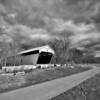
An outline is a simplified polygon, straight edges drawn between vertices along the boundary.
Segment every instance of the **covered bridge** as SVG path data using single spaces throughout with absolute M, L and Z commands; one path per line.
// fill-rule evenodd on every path
M 7 58 L 7 60 L 6 64 L 9 65 L 29 65 L 44 64 L 49 64 L 52 58 L 55 53 L 53 49 L 48 45 L 44 46 L 43 46 L 31 49 L 19 52 L 16 56 L 11 56 Z

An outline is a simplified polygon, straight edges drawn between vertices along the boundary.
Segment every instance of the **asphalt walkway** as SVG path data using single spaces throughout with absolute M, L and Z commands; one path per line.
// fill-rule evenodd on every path
M 98 73 L 100 72 L 100 68 L 97 67 L 93 67 L 93 69 L 77 74 L 69 76 L 62 78 L 57 79 L 43 83 L 31 86 L 25 88 L 19 89 L 5 93 L 4 93 L 0 95 L 0 100 L 48 100 L 68 90 L 72 88 L 86 80 L 92 77 Z

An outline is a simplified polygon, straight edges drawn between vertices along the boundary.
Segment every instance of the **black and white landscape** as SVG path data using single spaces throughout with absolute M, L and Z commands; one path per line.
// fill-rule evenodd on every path
M 100 0 L 0 0 L 0 93 L 7 92 L 9 94 L 4 93 L 4 95 L 0 94 L 0 100 L 7 100 L 8 96 L 10 100 L 14 100 L 15 96 L 19 96 L 19 100 L 23 100 L 23 96 L 25 95 L 27 96 L 26 100 L 32 100 L 32 98 L 36 98 L 36 100 L 46 100 L 50 99 L 55 100 L 100 100 L 100 85 L 99 87 L 100 78 L 99 80 L 100 74 L 100 33 Z M 43 53 L 40 52 L 44 49 L 38 49 L 46 45 L 50 46 L 51 50 L 54 50 L 51 53 L 47 50 Z M 60 82 L 56 85 L 59 86 L 59 91 L 57 92 L 55 87 L 53 92 L 52 88 L 57 80 L 56 79 Z M 22 60 L 20 56 L 16 57 L 20 52 L 22 52 L 21 56 L 25 59 L 24 63 L 22 65 Z M 33 86 L 33 90 L 31 87 L 20 89 L 20 88 L 32 85 L 42 83 L 39 85 Z M 35 50 L 34 52 L 36 56 L 30 58 L 29 55 L 34 53 L 29 50 Z M 63 81 L 64 76 L 68 82 L 66 86 Z M 37 62 L 37 54 L 40 59 L 39 61 L 39 66 Z M 16 69 L 17 70 L 12 70 L 12 68 L 8 71 L 6 69 L 12 67 Z M 43 89 L 43 95 L 42 92 L 37 93 L 41 89 Z M 26 91 L 21 95 L 20 96 L 21 91 Z M 12 61 L 9 61 L 9 57 L 11 57 Z M 47 81 L 50 81 L 50 83 L 44 83 Z M 34 91 L 35 93 L 31 93 L 29 91 Z M 14 89 L 18 89 L 15 93 Z M 27 54 L 27 59 L 24 58 Z M 2 70 L 5 67 L 6 71 Z M 63 88 L 65 87 L 69 87 L 70 84 L 70 88 Z M 46 84 L 46 91 L 44 88 Z M 25 94 L 30 93 L 29 96 Z M 20 74 L 17 72 L 23 72 Z M 23 57 L 23 52 L 25 52 Z M 34 64 L 32 63 L 34 59 Z M 74 85 L 72 83 L 76 82 Z M 76 88 L 71 88 L 74 86 Z M 34 88 L 39 88 L 35 90 Z M 50 90 L 48 93 L 48 88 Z M 43 97 L 40 99 L 41 95 Z M 29 63 L 31 60 L 31 64 Z M 74 81 L 74 77 L 76 77 Z M 38 48 L 36 49 L 33 48 Z M 68 75 L 73 75 L 71 76 Z

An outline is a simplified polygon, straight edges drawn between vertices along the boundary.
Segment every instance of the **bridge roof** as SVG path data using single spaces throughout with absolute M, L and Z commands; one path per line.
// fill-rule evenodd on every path
M 53 49 L 48 45 L 44 45 L 46 46 L 42 46 L 40 47 L 34 48 L 27 50 L 22 51 L 17 54 L 19 55 L 27 53 L 32 52 L 33 52 L 37 51 L 42 52 L 42 51 L 47 52 L 54 54 L 55 53 Z

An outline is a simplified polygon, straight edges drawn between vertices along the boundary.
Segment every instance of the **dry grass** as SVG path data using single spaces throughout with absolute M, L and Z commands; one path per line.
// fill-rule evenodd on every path
M 30 82 L 29 83 L 29 84 L 34 83 L 38 83 L 52 80 L 58 78 L 68 76 L 72 74 L 78 73 L 84 71 L 89 70 L 87 69 L 91 69 L 89 67 L 83 68 L 79 66 L 77 66 L 73 68 L 68 67 L 64 67 L 52 68 L 48 70 L 49 69 L 42 70 L 38 70 L 34 72 L 32 72 L 26 75 L 26 81 Z
M 73 74 L 88 70 L 90 69 L 89 67 L 85 67 L 85 68 L 78 66 L 77 66 L 73 68 L 67 67 L 61 67 L 55 68 L 41 69 L 37 69 L 32 72 L 25 74 L 24 76 L 20 75 L 13 76 L 13 75 L 11 76 L 10 74 L 9 76 L 7 75 L 2 76 L 1 74 L 0 78 L 0 90 L 1 94 L 3 92 L 5 92 L 19 88 L 25 87 L 28 86 L 39 83 L 52 80 L 58 78 L 67 76 Z
M 12 89 L 15 88 L 22 86 L 25 82 L 24 77 L 20 76 L 15 76 L 11 75 L 13 76 L 9 75 L 4 75 L 2 76 L 1 74 L 0 79 L 0 92 L 4 92 Z
M 97 75 L 90 79 L 84 82 L 72 89 L 64 93 L 63 93 L 60 95 L 50 100 L 100 100 L 100 74 Z

